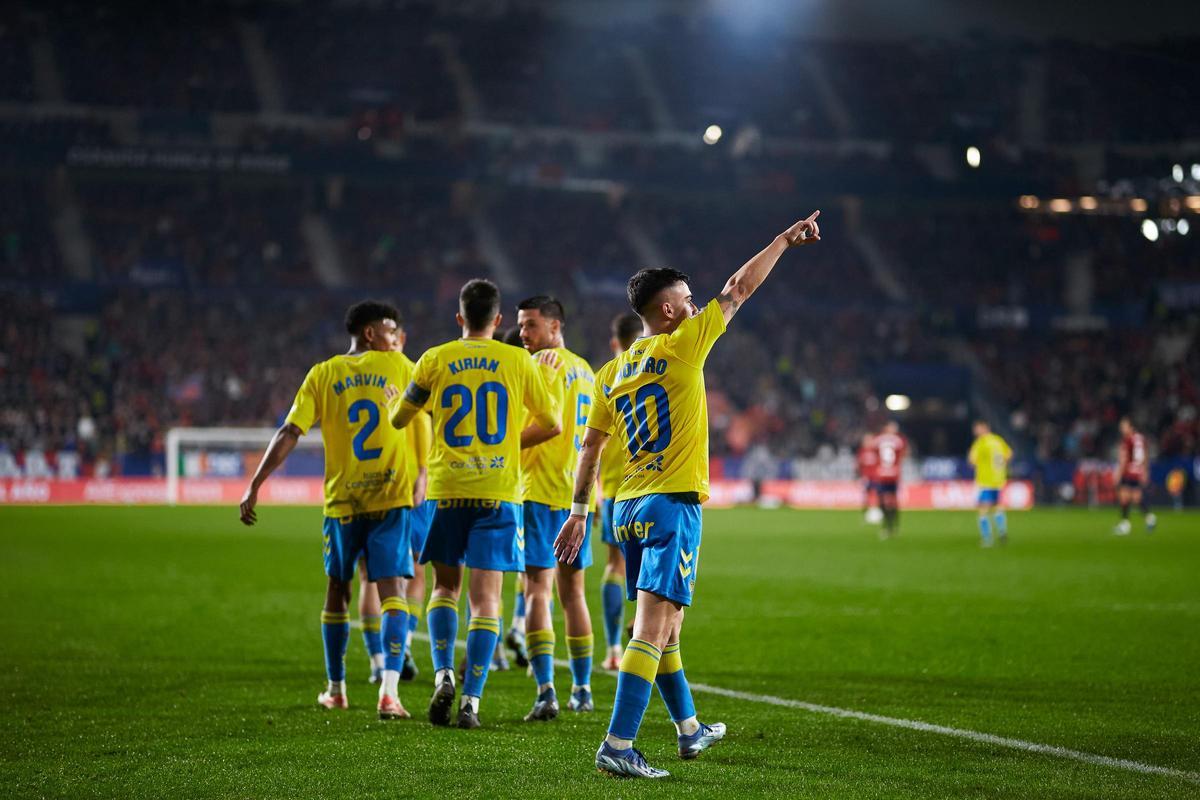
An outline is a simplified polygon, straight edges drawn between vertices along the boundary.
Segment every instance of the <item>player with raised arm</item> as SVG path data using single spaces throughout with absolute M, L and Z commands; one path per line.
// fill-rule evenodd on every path
M 393 306 L 368 300 L 348 309 L 344 324 L 351 337 L 350 351 L 311 367 L 283 424 L 274 435 L 240 503 L 240 518 L 245 525 L 254 525 L 259 492 L 264 482 L 288 457 L 300 437 L 319 421 L 325 454 L 324 555 L 328 586 L 321 620 L 328 684 L 317 703 L 329 709 L 348 707 L 345 683 L 345 656 L 349 635 L 349 604 L 356 561 L 365 555 L 368 578 L 377 585 L 382 601 L 382 636 L 385 653 L 378 708 L 382 720 L 409 717 L 398 698 L 398 683 L 408 622 L 405 580 L 413 575 L 410 539 L 410 520 L 415 478 L 409 462 L 407 435 L 380 421 L 388 387 L 407 386 L 413 373 L 413 363 L 396 350 L 399 314 Z
M 615 537 L 613 526 L 613 518 L 617 492 L 621 482 L 624 464 L 621 447 L 606 447 L 601 454 L 599 472 L 602 497 L 600 505 L 599 521 L 602 541 L 606 544 L 607 558 L 602 580 L 602 608 L 606 640 L 606 656 L 603 666 L 606 670 L 618 672 L 623 651 L 621 635 L 624 622 L 625 594 L 625 562 L 621 548 Z M 643 332 L 642 320 L 635 314 L 626 312 L 612 319 L 610 345 L 614 358 L 626 351 Z
M 883 514 L 883 527 L 880 531 L 880 538 L 886 539 L 895 536 L 898 532 L 899 517 L 898 488 L 901 477 L 903 460 L 907 452 L 907 439 L 900 433 L 898 423 L 892 419 L 884 424 L 883 431 L 872 438 L 872 447 L 876 454 L 876 465 L 875 469 L 877 494 Z
M 788 248 L 820 241 L 817 212 L 784 231 L 729 278 L 721 294 L 701 309 L 693 302 L 688 276 L 674 269 L 644 269 L 631 277 L 627 289 L 630 304 L 644 322 L 644 336 L 597 372 L 595 393 L 576 473 L 572 511 L 554 543 L 559 561 L 572 562 L 586 539 L 586 515 L 601 456 L 612 431 L 624 452 L 624 468 L 614 513 L 615 537 L 624 549 L 628 597 L 636 602 L 634 629 L 621 661 L 613 712 L 607 734 L 595 756 L 597 769 L 616 776 L 663 778 L 669 773 L 650 766 L 634 744 L 653 686 L 657 685 L 677 729 L 679 757 L 693 759 L 725 735 L 725 725 L 699 723 L 679 652 L 680 632 L 685 607 L 691 605 L 700 558 L 702 504 L 708 497 L 708 420 L 703 371 L 707 355 L 741 305 L 755 292 Z
M 1137 503 L 1144 516 L 1147 532 L 1152 533 L 1156 526 L 1156 517 L 1149 507 L 1146 489 L 1149 481 L 1149 459 L 1144 435 L 1135 429 L 1129 417 L 1123 417 L 1119 423 L 1121 438 L 1116 474 L 1117 478 L 1117 497 L 1121 510 L 1121 519 L 1113 531 L 1115 535 L 1127 535 L 1132 531 L 1129 517 L 1131 505 Z
M 968 453 L 968 462 L 974 467 L 977 490 L 978 521 L 981 547 L 992 547 L 992 530 L 994 524 L 997 541 L 1002 545 L 1007 543 L 1007 523 L 1005 511 L 1001 503 L 1001 493 L 1007 481 L 1007 466 L 1012 457 L 1012 450 L 1002 437 L 991 432 L 989 424 L 983 420 L 977 420 L 973 427 L 975 439 Z
M 551 616 L 551 599 L 556 582 L 563 607 L 572 682 L 568 710 L 582 712 L 594 710 L 590 684 L 594 641 L 585 592 L 585 570 L 593 561 L 588 538 L 571 563 L 561 563 L 555 558 L 554 540 L 568 516 L 572 502 L 574 471 L 594 388 L 594 373 L 587 362 L 564 345 L 565 310 L 556 298 L 540 294 L 521 301 L 517 307 L 518 326 L 524 347 L 554 369 L 547 374 L 549 391 L 560 406 L 562 435 L 522 450 L 521 465 L 525 531 L 525 554 L 526 642 L 537 688 L 536 701 L 524 721 L 548 721 L 558 716 L 559 706 L 553 681 L 555 636 Z
M 559 413 L 536 363 L 525 352 L 491 338 L 500 320 L 500 292 L 492 282 L 476 278 L 462 286 L 457 317 L 463 337 L 428 350 L 418 361 L 406 391 L 389 393 L 389 418 L 395 427 L 404 428 L 428 405 L 434 422 L 428 497 L 437 502 L 420 562 L 434 564 L 434 586 L 427 615 L 435 676 L 428 717 L 434 725 L 450 725 L 455 694 L 454 655 L 463 564 L 470 568 L 468 591 L 470 618 L 467 636 L 467 666 L 457 720 L 459 728 L 479 728 L 479 704 L 499 637 L 502 573 L 524 570 L 521 494 L 520 447 L 528 440 L 543 441 L 560 433 Z M 526 409 L 533 415 L 533 424 L 521 431 Z

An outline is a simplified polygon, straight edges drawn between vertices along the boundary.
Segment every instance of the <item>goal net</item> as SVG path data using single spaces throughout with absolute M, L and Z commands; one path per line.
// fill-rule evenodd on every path
M 166 439 L 166 493 L 169 504 L 234 504 L 238 502 L 276 430 L 268 427 L 240 428 L 200 428 L 178 427 L 167 430 Z M 323 497 L 323 446 L 319 431 L 314 430 L 299 439 L 297 446 L 288 459 L 268 480 L 258 495 L 261 504 L 321 504 Z

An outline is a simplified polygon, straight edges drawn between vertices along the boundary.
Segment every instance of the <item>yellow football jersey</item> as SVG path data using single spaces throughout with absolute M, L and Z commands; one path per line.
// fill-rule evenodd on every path
M 520 432 L 526 409 L 545 427 L 552 427 L 558 422 L 559 408 L 551 397 L 538 366 L 523 349 L 488 339 L 459 339 L 428 350 L 418 361 L 402 403 L 395 404 L 396 413 L 406 404 L 430 408 L 433 431 L 427 496 L 431 499 L 481 499 L 521 503 Z
M 368 351 L 363 353 L 339 355 L 311 367 L 285 420 L 306 433 L 313 424 L 319 423 L 325 451 L 325 516 L 339 517 L 412 505 L 414 472 L 410 467 L 410 447 L 407 434 L 387 423 L 384 389 L 389 384 L 404 388 L 411 379 L 414 364 L 402 353 L 387 351 Z
M 618 447 L 622 451 L 623 473 L 616 495 L 617 501 L 658 493 L 698 493 L 701 503 L 709 497 L 708 422 L 703 366 L 712 346 L 725 330 L 725 319 L 715 298 L 697 315 L 682 322 L 674 332 L 638 339 L 629 349 L 605 365 L 596 376 L 596 389 L 587 426 L 613 435 L 605 448 Z
M 969 452 L 968 459 L 974 463 L 977 487 L 988 489 L 999 489 L 1005 486 L 1007 479 L 1007 462 L 1013 453 L 1007 443 L 998 434 L 988 433 L 975 440 Z
M 544 373 L 547 379 L 549 392 L 560 406 L 562 434 L 521 452 L 522 478 L 522 493 L 524 500 L 536 502 L 560 509 L 568 509 L 572 505 L 575 469 L 594 390 L 595 377 L 588 363 L 582 358 L 563 347 L 549 349 L 558 355 L 558 364 Z

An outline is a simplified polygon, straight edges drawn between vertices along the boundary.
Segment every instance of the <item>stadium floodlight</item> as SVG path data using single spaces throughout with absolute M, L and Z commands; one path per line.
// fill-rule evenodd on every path
M 1190 170 L 1192 179 L 1200 182 L 1200 163 L 1193 163 Z
M 969 146 L 966 150 L 966 163 L 972 168 L 978 168 L 981 163 L 981 153 L 978 147 L 974 146 Z
M 888 410 L 896 412 L 901 412 L 907 410 L 911 405 L 911 399 L 907 395 L 897 394 L 890 394 L 885 399 L 885 405 Z
M 1180 219 L 1177 224 L 1176 231 L 1181 235 L 1187 235 L 1190 230 L 1190 222 L 1186 219 Z
M 1141 232 L 1144 237 L 1151 242 L 1157 241 L 1159 237 L 1159 229 L 1157 224 L 1154 220 L 1148 219 L 1144 219 L 1141 225 Z
M 703 136 L 703 141 L 709 145 L 715 145 L 721 138 L 723 134 L 723 130 L 719 125 L 711 124 L 705 129 Z
M 1184 179 L 1184 167 L 1180 164 L 1175 164 L 1172 168 L 1172 176 L 1175 182 L 1182 182 Z
M 1092 196 L 1082 196 L 1079 200 L 1079 205 L 1080 209 L 1091 211 L 1096 209 L 1098 206 L 1098 202 L 1096 198 Z
M 1072 203 L 1069 199 L 1063 198 L 1055 198 L 1050 201 L 1049 208 L 1052 212 L 1059 213 L 1064 213 L 1072 211 Z
M 278 429 L 270 427 L 257 427 L 199 428 L 177 427 L 168 430 L 165 436 L 167 501 L 171 506 L 184 502 L 210 502 L 206 498 L 216 495 L 216 483 L 233 479 L 248 485 L 251 467 L 249 463 L 256 463 Z M 310 435 L 298 438 L 297 447 L 323 449 L 321 435 Z M 285 491 L 282 483 L 276 480 L 279 485 L 281 496 Z
M 1038 197 L 1033 195 L 1022 195 L 1020 198 L 1019 203 L 1022 208 L 1029 209 L 1034 209 L 1038 208 L 1040 201 Z

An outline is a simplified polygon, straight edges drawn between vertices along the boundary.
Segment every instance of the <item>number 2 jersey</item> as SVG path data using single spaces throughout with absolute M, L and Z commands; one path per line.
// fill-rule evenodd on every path
M 605 448 L 622 447 L 623 472 L 615 500 L 620 501 L 652 494 L 696 493 L 701 503 L 709 497 L 708 420 L 703 368 L 711 348 L 726 328 L 722 310 L 715 298 L 697 315 L 685 320 L 671 333 L 641 338 L 598 371 L 587 426 L 612 435 Z
M 396 429 L 387 422 L 384 389 L 389 383 L 400 389 L 410 382 L 414 364 L 403 353 L 391 351 L 368 351 L 364 353 L 339 355 L 314 365 L 305 377 L 286 419 L 305 433 L 319 422 L 324 445 L 325 473 L 325 517 L 339 517 L 412 505 L 413 485 L 416 473 L 407 432 Z
M 521 451 L 523 499 L 559 509 L 571 508 L 574 490 L 574 473 L 594 390 L 595 377 L 589 364 L 581 357 L 563 347 L 549 349 L 556 354 L 559 362 L 556 367 L 542 367 L 551 396 L 560 407 L 561 434 L 541 444 Z M 531 414 L 526 422 L 534 422 Z
M 559 408 L 551 396 L 537 364 L 525 350 L 490 339 L 458 339 L 425 351 L 416 364 L 402 403 L 430 409 L 434 429 L 427 495 L 429 499 L 479 499 L 521 503 L 520 433 L 527 409 L 538 424 L 549 429 L 558 423 Z

